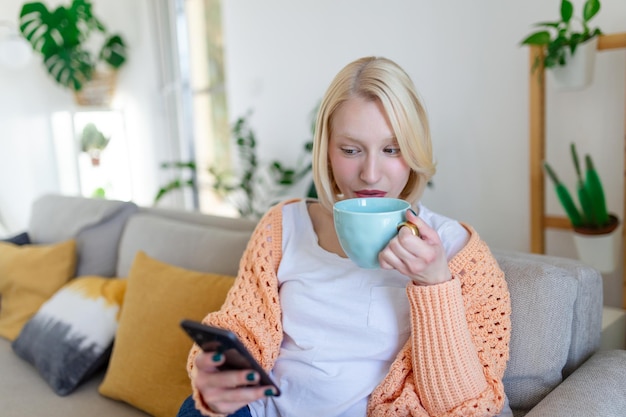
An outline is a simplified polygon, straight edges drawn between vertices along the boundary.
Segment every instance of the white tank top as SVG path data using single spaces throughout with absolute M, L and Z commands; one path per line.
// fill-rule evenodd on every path
M 280 387 L 283 395 L 250 404 L 251 414 L 256 417 L 322 416 L 327 417 L 365 417 L 369 395 L 385 376 L 396 355 L 408 339 L 410 330 L 408 300 L 405 289 L 410 279 L 396 271 L 361 269 L 350 260 L 326 251 L 319 246 L 304 200 L 295 204 L 288 204 L 283 209 L 283 256 L 278 272 L 283 319 L 284 337 L 279 356 L 271 373 Z M 420 217 L 439 231 L 449 258 L 462 248 L 468 237 L 467 231 L 458 223 L 420 207 Z

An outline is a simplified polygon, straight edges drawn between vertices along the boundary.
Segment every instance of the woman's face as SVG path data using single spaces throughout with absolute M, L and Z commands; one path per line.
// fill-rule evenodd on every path
M 343 103 L 336 111 L 332 122 L 328 153 L 333 175 L 339 189 L 344 198 L 369 197 L 399 197 L 409 178 L 410 169 L 403 158 L 392 129 L 382 106 L 378 100 L 370 101 L 356 96 Z

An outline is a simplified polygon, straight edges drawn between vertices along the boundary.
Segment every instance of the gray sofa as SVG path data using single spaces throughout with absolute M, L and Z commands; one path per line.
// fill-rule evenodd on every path
M 509 364 L 505 376 L 505 389 L 516 416 L 624 416 L 626 408 L 626 351 L 599 351 L 602 308 L 602 279 L 598 272 L 574 260 L 514 252 L 494 251 L 506 277 L 511 295 L 512 311 L 512 334 Z M 245 220 L 224 218 L 188 212 L 139 207 L 129 203 L 46 194 L 33 204 L 28 232 L 34 243 L 53 243 L 69 238 L 76 238 L 78 255 L 77 272 L 96 273 L 106 276 L 127 277 L 137 251 L 143 251 L 154 259 L 191 270 L 233 275 L 255 223 Z M 98 388 L 108 369 L 103 368 L 66 397 L 56 395 L 33 366 L 16 356 L 9 341 L 0 338 L 0 414 L 4 417 L 39 416 L 144 416 L 148 414 L 123 402 L 110 399 L 100 394 Z

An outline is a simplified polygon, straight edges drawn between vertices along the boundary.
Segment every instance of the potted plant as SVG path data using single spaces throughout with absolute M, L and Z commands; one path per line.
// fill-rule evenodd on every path
M 126 44 L 120 34 L 109 33 L 106 27 L 94 14 L 90 0 L 73 0 L 68 7 L 60 6 L 51 11 L 42 2 L 31 2 L 23 5 L 19 16 L 20 32 L 37 53 L 41 54 L 45 67 L 58 84 L 77 93 L 76 98 L 79 104 L 96 105 L 108 104 L 115 80 L 115 72 L 126 62 L 127 52 Z M 90 82 L 94 82 L 98 93 L 107 93 L 108 97 L 102 98 L 92 92 L 85 94 Z
M 237 119 L 233 127 L 233 133 L 239 157 L 239 165 L 237 170 L 221 170 L 215 166 L 209 167 L 209 172 L 214 178 L 213 189 L 221 196 L 228 199 L 236 208 L 241 216 L 247 218 L 259 218 L 279 197 L 281 192 L 296 184 L 310 172 L 312 166 L 308 156 L 311 152 L 313 144 L 312 140 L 305 143 L 300 156 L 295 167 L 287 167 L 277 160 L 265 165 L 260 163 L 257 157 L 256 148 L 257 143 L 255 134 L 248 123 L 246 115 Z M 317 107 L 312 114 L 316 115 Z M 309 188 L 309 193 L 313 192 Z
M 572 197 L 568 189 L 561 181 L 548 163 L 544 161 L 544 169 L 554 185 L 557 196 L 569 219 L 574 231 L 575 242 L 579 256 L 583 261 L 597 268 L 602 272 L 610 272 L 614 270 L 618 258 L 619 236 L 617 229 L 620 223 L 617 216 L 608 212 L 603 186 L 590 155 L 585 155 L 585 174 L 583 178 L 575 144 L 571 143 L 570 151 L 577 177 L 576 188 L 580 209 Z
M 580 89 L 589 84 L 593 75 L 598 36 L 602 34 L 599 28 L 589 29 L 589 21 L 598 14 L 601 6 L 599 0 L 586 0 L 584 4 L 581 18 L 574 18 L 574 6 L 570 0 L 562 0 L 560 7 L 560 20 L 536 23 L 535 25 L 541 29 L 530 34 L 520 43 L 524 45 L 536 45 L 544 48 L 543 67 L 551 70 L 558 88 L 565 89 Z M 542 61 L 537 60 L 533 65 L 533 69 L 537 68 Z
M 313 145 L 312 139 L 308 140 L 304 145 L 296 163 L 295 167 L 287 166 L 277 160 L 267 163 L 259 161 L 257 154 L 257 144 L 256 135 L 248 121 L 249 113 L 238 118 L 232 126 L 231 131 L 237 149 L 238 159 L 235 169 L 224 169 L 216 165 L 210 166 L 208 170 L 214 180 L 212 187 L 215 192 L 234 206 L 241 217 L 257 219 L 273 204 L 281 198 L 281 194 L 297 184 L 311 171 L 310 155 Z M 191 174 L 191 178 L 185 181 L 180 175 L 159 189 L 154 200 L 155 205 L 167 194 L 175 190 L 190 187 L 196 190 L 196 164 L 192 161 L 163 162 L 160 168 L 173 168 L 180 171 L 188 169 Z M 319 104 L 311 112 L 311 134 L 314 135 L 315 121 Z M 312 181 L 307 191 L 307 197 L 315 198 L 317 194 Z
M 102 151 L 109 145 L 110 138 L 105 136 L 96 126 L 94 123 L 88 123 L 83 129 L 81 136 L 81 151 L 87 153 L 91 159 L 92 166 L 99 166 Z

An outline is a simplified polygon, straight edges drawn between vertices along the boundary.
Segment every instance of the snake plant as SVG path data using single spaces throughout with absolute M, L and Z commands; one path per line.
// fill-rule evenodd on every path
M 579 205 L 576 204 L 568 189 L 562 182 L 548 163 L 544 161 L 544 167 L 547 174 L 555 186 L 555 192 L 571 223 L 574 228 L 589 228 L 596 229 L 604 227 L 610 224 L 611 218 L 607 210 L 606 201 L 603 186 L 590 155 L 585 155 L 585 169 L 584 176 L 581 168 L 575 144 L 573 142 L 570 147 L 571 155 L 577 177 L 576 186 L 576 192 L 578 199 Z

